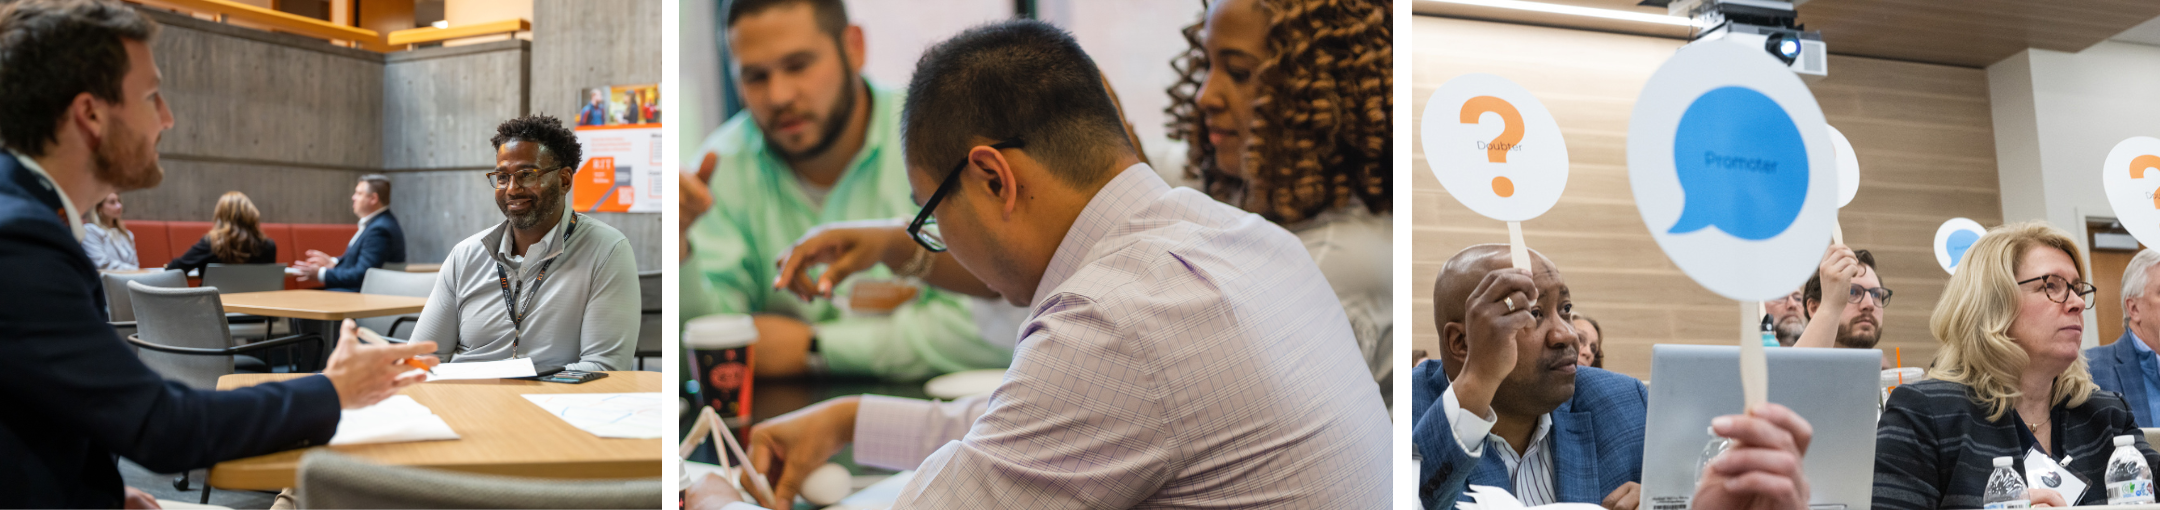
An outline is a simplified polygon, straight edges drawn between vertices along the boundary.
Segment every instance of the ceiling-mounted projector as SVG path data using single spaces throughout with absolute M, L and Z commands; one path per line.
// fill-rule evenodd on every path
M 1801 77 L 1810 81 L 1827 76 L 1827 50 L 1819 32 L 1809 31 L 1796 22 L 1796 7 L 1809 0 L 1644 0 L 1637 5 L 1666 7 L 1671 15 L 1688 17 L 1694 21 L 1697 28 L 1693 41 L 1727 41 L 1759 49 L 1778 59 Z

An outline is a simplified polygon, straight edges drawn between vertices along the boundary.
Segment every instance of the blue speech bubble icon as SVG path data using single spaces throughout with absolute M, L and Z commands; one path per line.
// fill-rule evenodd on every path
M 1951 268 L 1954 268 L 1961 264 L 1962 256 L 1979 238 L 1981 234 L 1968 230 L 1960 230 L 1951 233 L 1945 243 L 1945 248 L 1949 256 Z
M 1786 231 L 1798 217 L 1808 190 L 1809 166 L 1806 147 L 1796 124 L 1778 103 L 1761 93 L 1745 87 L 1727 86 L 1708 91 L 1693 102 L 1681 118 L 1674 138 L 1674 164 L 1684 196 L 1683 213 L 1667 233 L 1676 234 L 1694 232 L 1713 225 L 1737 238 L 1759 241 L 1772 238 Z

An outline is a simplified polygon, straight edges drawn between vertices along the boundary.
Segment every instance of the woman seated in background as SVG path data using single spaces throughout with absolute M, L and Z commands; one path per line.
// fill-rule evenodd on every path
M 1299 236 L 1342 303 L 1362 352 L 1385 401 L 1392 401 L 1392 154 L 1391 118 L 1392 100 L 1390 3 L 1382 0 L 1223 0 L 1210 5 L 1202 22 L 1183 30 L 1190 49 L 1172 63 L 1183 75 L 1169 90 L 1169 137 L 1188 143 L 1186 173 L 1203 179 L 1205 190 L 1216 199 L 1260 215 Z
M 2087 482 L 2082 495 L 2036 488 L 2028 495 L 2033 503 L 2101 505 L 2108 501 L 2104 472 L 2116 436 L 2129 435 L 2149 465 L 2160 466 L 2160 457 L 2148 446 L 2124 400 L 2118 394 L 2097 389 L 2079 352 L 2084 323 L 2082 315 L 2095 288 L 2085 280 L 2075 241 L 2060 230 L 2038 221 L 1999 226 L 1974 243 L 1947 285 L 1930 321 L 1932 333 L 1942 346 L 1929 380 L 1898 386 L 1890 396 L 1878 425 L 1873 508 L 1881 509 L 1983 508 L 1984 491 L 1996 457 L 2012 457 L 2016 472 L 2024 474 L 2026 453 L 2036 450 Z
M 82 243 L 87 254 L 99 270 L 135 270 L 139 268 L 134 236 L 122 223 L 124 209 L 117 194 L 113 192 L 84 213 L 84 236 Z
M 259 211 L 245 195 L 237 191 L 230 191 L 221 196 L 214 210 L 215 223 L 212 229 L 185 253 L 168 264 L 165 268 L 193 271 L 212 263 L 231 264 L 276 264 L 276 245 L 260 228 Z

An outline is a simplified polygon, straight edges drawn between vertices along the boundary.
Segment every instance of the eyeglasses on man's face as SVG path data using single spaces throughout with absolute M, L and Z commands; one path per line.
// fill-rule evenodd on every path
M 1878 287 L 1868 288 L 1854 283 L 1850 288 L 1848 296 L 1848 303 L 1860 304 L 1865 296 L 1872 296 L 1876 301 L 1878 306 L 1887 307 L 1888 301 L 1893 294 L 1892 290 L 1882 287 Z
M 911 238 L 925 249 L 934 252 L 945 252 L 947 248 L 933 214 L 936 208 L 958 180 L 958 176 L 968 167 L 969 159 L 964 157 L 944 178 L 934 192 L 924 203 L 917 217 L 909 224 L 907 231 Z M 992 150 L 1017 149 L 1026 147 L 1024 142 L 1018 138 L 989 145 Z
M 508 188 L 513 180 L 521 187 L 530 188 L 539 188 L 545 183 L 545 177 L 550 175 L 557 169 L 529 169 L 506 172 L 498 171 L 485 174 L 486 181 L 495 189 L 500 190 Z

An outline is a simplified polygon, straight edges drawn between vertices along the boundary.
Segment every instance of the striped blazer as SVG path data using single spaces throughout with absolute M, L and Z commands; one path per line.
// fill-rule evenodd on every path
M 2019 428 L 2011 414 L 1988 422 L 1986 408 L 1976 401 L 1969 386 L 1953 382 L 1930 380 L 1900 386 L 1893 391 L 1879 420 L 1872 507 L 1878 509 L 1981 509 L 1983 493 L 1995 457 L 2011 456 L 2019 473 L 2025 472 Z M 2050 454 L 2059 462 L 2067 456 L 2072 460 L 2064 467 L 2088 481 L 2086 492 L 2073 505 L 2105 505 L 2104 466 L 2114 449 L 2112 437 L 2130 434 L 2150 466 L 2160 466 L 2160 456 L 2149 447 L 2122 398 L 2116 393 L 2098 389 L 2081 407 L 2055 406 L 2049 425 L 2053 432 Z

